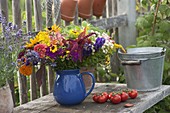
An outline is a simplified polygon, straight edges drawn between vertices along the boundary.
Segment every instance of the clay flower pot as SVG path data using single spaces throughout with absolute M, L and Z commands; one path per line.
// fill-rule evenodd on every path
M 106 0 L 94 0 L 93 5 L 93 16 L 94 14 L 97 18 L 98 17 L 102 16 L 104 8 L 105 8 Z
M 74 20 L 76 7 L 77 1 L 78 0 L 61 0 L 61 18 L 66 21 L 70 22 L 70 21 Z
M 13 112 L 14 104 L 13 106 L 13 101 L 10 88 L 8 84 L 2 87 L 0 87 L 0 113 L 12 113 Z
M 79 17 L 84 18 L 82 19 L 87 19 L 91 17 L 92 13 L 92 9 L 93 3 L 94 0 L 78 0 L 78 9 Z

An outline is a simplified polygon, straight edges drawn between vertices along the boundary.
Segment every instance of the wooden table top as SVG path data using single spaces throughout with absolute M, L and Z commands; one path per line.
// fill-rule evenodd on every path
M 93 102 L 92 97 L 93 93 L 100 93 L 105 91 L 110 92 L 116 91 L 122 89 L 126 89 L 126 85 L 125 84 L 105 83 L 96 83 L 95 88 L 93 91 L 81 104 L 72 106 L 62 106 L 60 105 L 55 101 L 52 93 L 35 100 L 14 108 L 14 113 L 112 113 L 110 112 L 119 113 L 141 113 L 148 109 L 167 96 L 170 95 L 170 85 L 162 85 L 159 90 L 146 92 L 139 92 L 139 94 L 137 98 L 135 99 L 129 99 L 125 102 L 121 102 L 120 104 L 113 104 L 110 102 L 109 101 L 103 104 L 100 104 Z M 132 107 L 127 108 L 123 106 L 127 103 L 131 103 L 135 105 Z

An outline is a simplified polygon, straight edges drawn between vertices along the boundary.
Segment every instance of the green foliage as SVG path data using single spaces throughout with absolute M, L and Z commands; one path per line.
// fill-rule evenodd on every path
M 139 36 L 137 39 L 137 46 L 141 47 L 142 46 L 152 46 L 165 47 L 166 49 L 166 55 L 164 68 L 163 83 L 163 84 L 167 84 L 170 85 L 170 45 L 170 4 L 166 4 L 169 2 L 167 2 L 168 0 L 163 1 L 159 8 L 156 20 L 155 29 L 153 33 L 153 24 L 155 9 L 156 9 L 155 7 L 157 3 L 158 0 L 150 0 L 152 6 L 153 6 L 149 13 L 146 14 L 141 16 L 137 19 L 136 25 L 139 32 Z M 170 96 L 169 96 L 145 112 L 146 113 L 168 113 L 170 110 Z M 142 0 L 143 6 L 147 6 L 146 2 L 148 1 L 146 0 Z

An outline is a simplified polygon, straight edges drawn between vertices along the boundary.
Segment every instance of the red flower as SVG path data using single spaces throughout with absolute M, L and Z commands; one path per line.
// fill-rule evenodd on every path
M 44 44 L 36 44 L 38 45 L 34 46 L 34 51 L 35 51 L 39 54 L 40 58 L 44 58 L 45 56 L 47 46 Z

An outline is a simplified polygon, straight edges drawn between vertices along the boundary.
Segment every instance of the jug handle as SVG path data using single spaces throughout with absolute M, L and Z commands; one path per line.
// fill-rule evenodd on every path
M 86 97 L 91 93 L 94 88 L 95 84 L 95 79 L 93 74 L 89 72 L 83 72 L 79 75 L 81 75 L 81 79 L 83 75 L 90 75 L 92 79 L 92 85 L 88 92 L 88 93 L 85 94 L 85 98 Z

